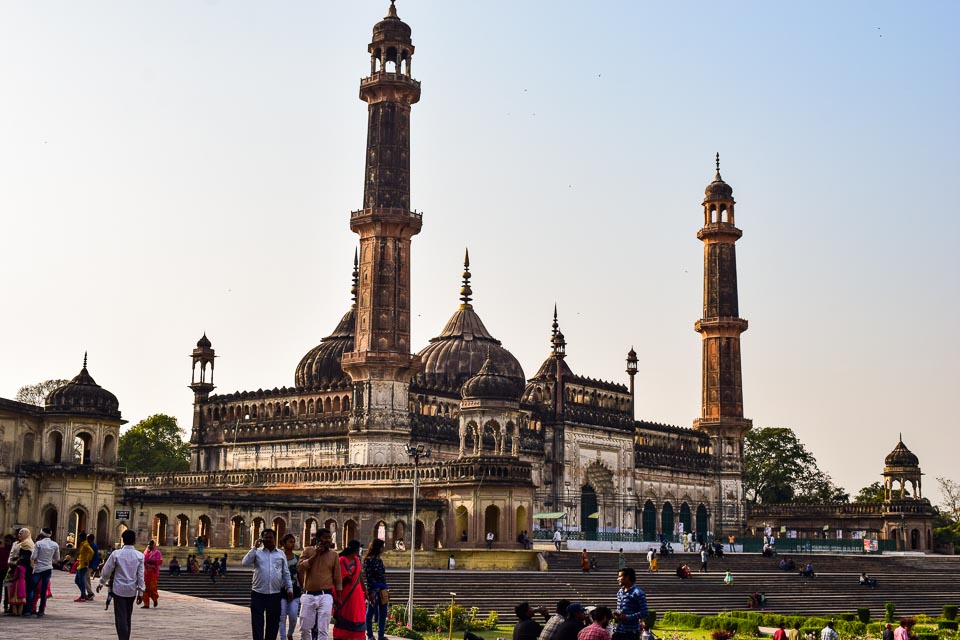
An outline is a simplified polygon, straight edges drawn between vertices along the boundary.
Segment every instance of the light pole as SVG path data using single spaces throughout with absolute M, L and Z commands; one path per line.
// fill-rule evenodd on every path
M 417 509 L 417 498 L 419 485 L 418 466 L 420 458 L 429 458 L 432 450 L 421 444 L 416 445 L 410 444 L 406 450 L 407 455 L 412 457 L 414 462 L 413 494 L 411 524 L 412 528 L 411 535 L 409 581 L 407 615 L 407 627 L 413 629 L 414 586 L 415 564 Z

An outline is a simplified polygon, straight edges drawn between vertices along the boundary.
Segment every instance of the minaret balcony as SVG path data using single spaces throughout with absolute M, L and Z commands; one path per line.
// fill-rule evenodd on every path
M 731 223 L 725 222 L 714 222 L 706 225 L 697 232 L 697 238 L 701 240 L 708 239 L 716 239 L 720 240 L 724 239 L 735 241 L 742 237 L 742 231 Z
M 358 227 L 378 223 L 385 223 L 398 225 L 413 230 L 414 235 L 422 228 L 422 212 L 408 210 L 401 208 L 375 207 L 351 211 L 351 229 L 356 232 Z
M 421 82 L 410 77 L 402 73 L 392 72 L 376 72 L 371 75 L 361 79 L 361 89 L 379 83 L 397 83 L 409 85 L 416 88 L 419 92 L 421 86 Z
M 369 76 L 361 79 L 360 90 L 360 99 L 372 102 L 379 102 L 385 100 L 391 100 L 405 102 L 412 105 L 418 102 L 421 94 L 421 82 L 401 73 L 393 72 L 376 72 Z
M 744 319 L 736 317 L 715 317 L 701 319 L 695 322 L 695 331 L 699 333 L 705 333 L 711 335 L 732 335 L 737 336 L 748 329 L 748 321 Z

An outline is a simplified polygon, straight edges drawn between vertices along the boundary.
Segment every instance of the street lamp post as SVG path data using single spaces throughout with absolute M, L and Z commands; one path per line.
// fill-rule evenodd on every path
M 414 459 L 413 494 L 411 524 L 412 528 L 411 533 L 410 558 L 409 581 L 407 613 L 407 627 L 413 629 L 414 587 L 417 510 L 417 498 L 419 485 L 418 466 L 420 458 L 429 458 L 431 454 L 431 449 L 425 448 L 423 444 L 411 445 L 407 447 L 406 453 Z

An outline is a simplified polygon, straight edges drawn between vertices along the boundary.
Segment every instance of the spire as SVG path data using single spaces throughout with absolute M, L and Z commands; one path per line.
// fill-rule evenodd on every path
M 552 329 L 552 337 L 551 342 L 553 342 L 553 338 L 555 338 L 557 334 L 559 325 L 558 324 L 557 306 L 555 302 L 554 307 Z
M 468 249 L 465 249 L 464 264 L 464 270 L 462 274 L 463 281 L 460 292 L 461 296 L 461 309 L 468 309 L 472 308 L 471 302 L 472 290 L 470 286 L 470 282 L 471 274 L 469 270 L 470 262 Z
M 390 0 L 390 4 L 386 18 L 398 18 L 398 17 L 395 5 L 395 0 Z
M 717 152 L 716 155 L 716 161 L 715 159 L 716 167 L 716 171 L 715 180 L 718 181 L 722 181 L 721 175 L 720 172 L 720 163 L 719 152 Z
M 355 306 L 357 301 L 357 296 L 359 279 L 358 264 L 358 253 L 355 247 L 355 252 L 353 265 L 351 293 L 352 304 Z
M 552 324 L 551 355 L 562 359 L 565 355 L 565 339 L 563 334 L 560 330 L 557 318 L 557 309 L 555 303 L 553 323 Z
M 87 368 L 87 353 L 85 350 L 83 362 L 83 367 L 82 367 L 85 371 Z

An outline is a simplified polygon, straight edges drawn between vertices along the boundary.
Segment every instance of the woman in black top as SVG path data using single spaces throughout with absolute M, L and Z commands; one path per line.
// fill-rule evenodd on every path
M 366 625 L 366 636 L 368 640 L 374 640 L 373 629 L 373 621 L 375 617 L 378 624 L 378 640 L 384 640 L 386 628 L 388 603 L 388 586 L 385 580 L 385 569 L 381 556 L 384 546 L 384 541 L 376 538 L 370 543 L 363 564 L 363 573 L 367 596 Z

